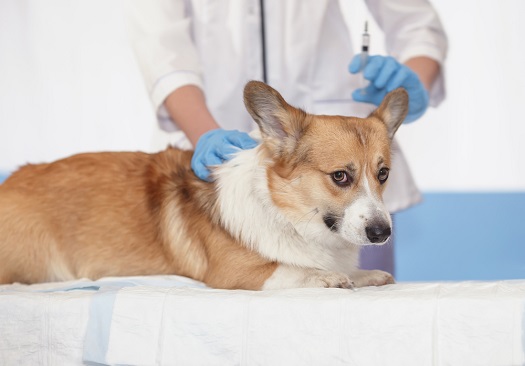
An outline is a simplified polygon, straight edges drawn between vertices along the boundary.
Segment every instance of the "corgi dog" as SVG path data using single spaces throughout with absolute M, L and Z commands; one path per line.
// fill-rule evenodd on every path
M 238 151 L 230 160 L 212 170 L 214 182 L 205 182 L 195 176 L 190 166 L 192 152 L 171 148 L 155 154 L 135 152 L 113 152 L 80 154 L 48 164 L 26 165 L 10 176 L 0 187 L 0 283 L 32 283 L 112 276 L 175 274 L 194 278 L 214 288 L 260 290 L 305 287 L 325 287 L 348 288 L 395 283 L 391 274 L 379 270 L 369 271 L 357 269 L 360 246 L 384 244 L 391 234 L 392 221 L 381 199 L 391 164 L 390 143 L 408 110 L 408 94 L 402 89 L 393 90 L 369 117 L 363 118 L 309 114 L 288 104 L 278 92 L 262 82 L 252 81 L 245 86 L 244 97 L 246 108 L 258 125 L 260 144 L 254 149 Z

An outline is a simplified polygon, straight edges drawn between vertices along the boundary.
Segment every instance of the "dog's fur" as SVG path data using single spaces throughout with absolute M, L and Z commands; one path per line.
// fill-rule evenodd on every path
M 390 164 L 390 141 L 407 113 L 408 97 L 404 90 L 399 89 L 387 95 L 380 107 L 366 119 L 347 117 L 310 115 L 287 104 L 278 92 L 263 83 L 251 81 L 245 88 L 245 105 L 260 128 L 261 143 L 257 148 L 238 152 L 233 159 L 214 169 L 214 184 L 199 180 L 190 169 L 192 152 L 170 148 L 157 154 L 132 152 L 81 154 L 48 164 L 27 165 L 12 175 L 0 187 L 0 283 L 20 282 L 27 283 L 125 275 L 176 274 L 191 277 L 216 288 L 268 289 L 298 287 L 350 287 L 394 283 L 391 275 L 381 271 L 357 270 L 358 252 L 361 245 L 384 243 L 390 234 L 391 220 L 382 202 L 383 180 Z

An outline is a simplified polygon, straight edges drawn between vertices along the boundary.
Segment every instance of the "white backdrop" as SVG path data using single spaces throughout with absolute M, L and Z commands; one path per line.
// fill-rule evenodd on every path
M 165 146 L 167 139 L 159 131 L 125 36 L 124 24 L 119 12 L 119 0 L 0 0 L 0 171 L 10 171 L 27 162 L 50 161 L 76 152 L 102 150 L 134 150 L 155 151 Z M 450 40 L 449 56 L 446 68 L 448 97 L 437 110 L 430 110 L 423 119 L 400 129 L 399 137 L 419 186 L 426 191 L 490 191 L 525 190 L 525 127 L 522 104 L 525 100 L 525 24 L 519 17 L 525 13 L 525 2 L 520 0 L 495 1 L 491 0 L 437 1 L 433 2 L 439 11 Z M 360 1 L 348 1 L 349 14 L 358 37 L 365 19 L 370 19 Z M 372 23 L 372 54 L 380 51 L 381 35 Z

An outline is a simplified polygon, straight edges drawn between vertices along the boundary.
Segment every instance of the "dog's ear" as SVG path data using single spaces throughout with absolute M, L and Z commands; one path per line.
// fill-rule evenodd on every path
M 386 125 L 390 139 L 393 139 L 395 133 L 404 120 L 408 112 L 408 105 L 409 101 L 408 94 L 405 89 L 399 88 L 387 94 L 380 105 L 371 115 L 381 119 Z
M 263 138 L 268 147 L 275 153 L 281 154 L 281 153 L 293 150 L 298 140 L 302 135 L 307 123 L 305 112 L 289 105 L 279 93 L 274 89 L 262 82 L 256 81 L 249 81 L 244 88 L 244 102 L 248 111 L 259 127 Z

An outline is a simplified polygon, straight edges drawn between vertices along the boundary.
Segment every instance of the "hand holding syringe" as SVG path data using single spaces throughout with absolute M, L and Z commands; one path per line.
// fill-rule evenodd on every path
M 369 56 L 370 36 L 368 33 L 368 25 L 366 21 L 364 31 L 362 35 L 362 40 L 361 53 L 354 56 L 349 66 L 350 73 L 355 74 L 360 73 L 360 87 L 352 92 L 352 98 L 357 102 L 368 103 L 379 106 L 388 92 L 400 87 L 405 89 L 409 95 L 409 111 L 404 122 L 411 122 L 421 117 L 427 109 L 429 102 L 429 97 L 428 92 L 420 80 L 418 75 L 409 67 L 401 63 L 392 56 L 385 56 L 379 55 Z

